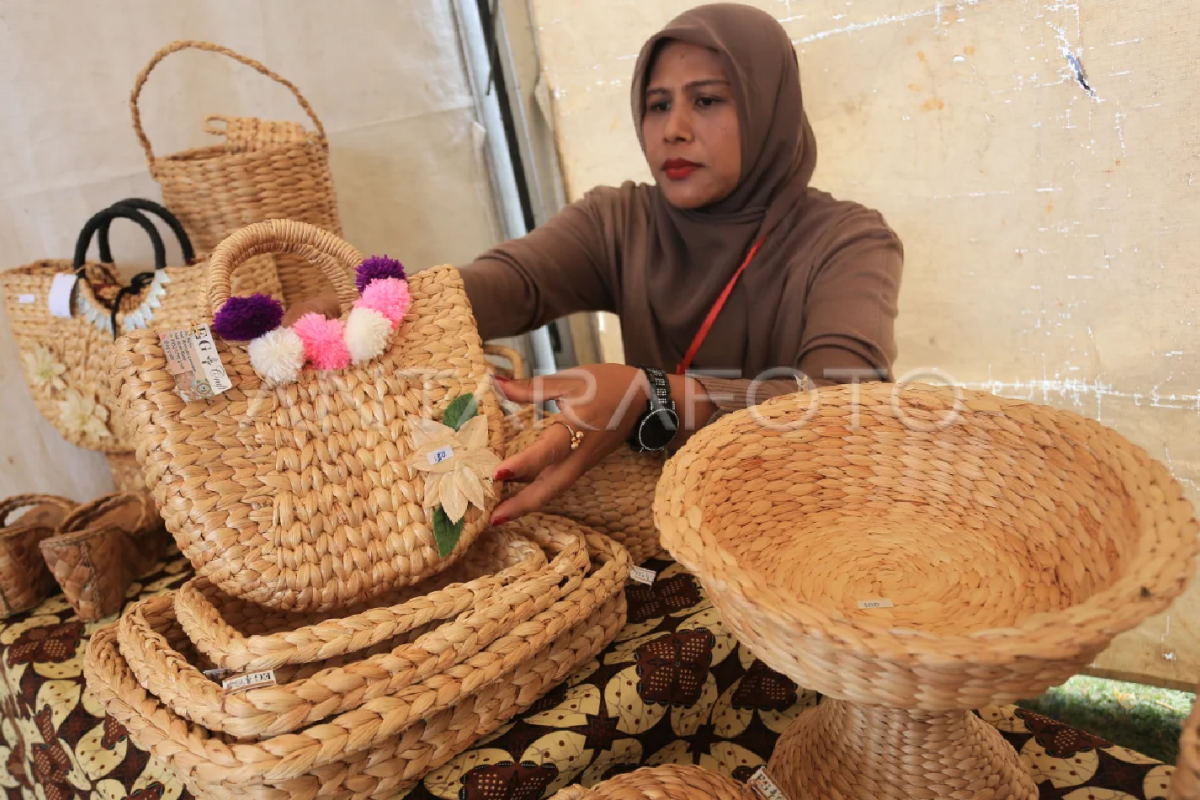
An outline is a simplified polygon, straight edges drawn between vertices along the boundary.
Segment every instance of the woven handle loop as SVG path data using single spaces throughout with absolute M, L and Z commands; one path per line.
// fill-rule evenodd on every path
M 8 517 L 14 512 L 24 508 L 30 508 L 45 505 L 57 506 L 65 511 L 75 507 L 76 503 L 68 499 L 59 496 L 43 494 L 25 494 L 9 497 L 0 503 L 0 527 L 6 527 L 8 523 Z
M 101 497 L 75 508 L 62 522 L 59 528 L 59 533 L 70 533 L 85 529 L 95 521 L 125 506 L 137 505 L 138 517 L 127 533 L 134 534 L 144 529 L 148 523 L 146 499 L 140 494 L 135 492 L 120 492 Z
M 222 46 L 203 41 L 181 40 L 172 43 L 160 49 L 138 75 L 131 96 L 130 102 L 134 130 L 146 154 L 148 164 L 153 165 L 155 158 L 151 144 L 143 128 L 138 101 L 141 92 L 152 70 L 168 55 L 187 49 L 198 49 L 222 54 L 254 69 L 263 75 L 281 84 L 290 90 L 300 105 L 315 125 L 318 136 L 321 141 L 325 140 L 325 132 L 322 124 L 312 107 L 294 84 L 269 69 L 259 62 Z
M 352 277 L 355 269 L 363 259 L 358 250 L 342 239 L 312 224 L 290 220 L 275 219 L 252 224 L 236 231 L 220 243 L 213 252 L 209 264 L 207 296 L 211 313 L 213 317 L 230 297 L 232 272 L 247 259 L 264 254 L 289 254 L 300 255 L 321 269 L 335 289 L 343 315 L 347 314 L 359 296 Z

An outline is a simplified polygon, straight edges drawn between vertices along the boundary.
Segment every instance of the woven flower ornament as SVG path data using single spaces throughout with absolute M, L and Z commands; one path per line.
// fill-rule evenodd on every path
M 306 314 L 288 327 L 281 327 L 283 307 L 275 298 L 262 294 L 229 298 L 215 315 L 212 330 L 228 341 L 247 341 L 251 364 L 260 376 L 273 384 L 287 384 L 295 382 L 306 363 L 320 370 L 333 370 L 363 363 L 381 355 L 391 343 L 395 329 L 407 314 L 411 301 L 405 271 L 399 261 L 384 256 L 365 259 L 356 269 L 356 283 L 360 293 L 347 319 L 329 319 L 319 314 Z

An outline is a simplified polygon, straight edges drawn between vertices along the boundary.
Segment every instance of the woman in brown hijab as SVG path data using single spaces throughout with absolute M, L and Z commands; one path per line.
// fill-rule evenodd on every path
M 634 120 L 655 183 L 596 188 L 527 236 L 498 246 L 461 270 L 483 339 L 522 334 L 573 312 L 607 311 L 619 315 L 627 364 L 589 365 L 529 382 L 502 382 L 501 392 L 515 402 L 557 399 L 564 425 L 551 425 L 536 444 L 500 465 L 496 478 L 528 482 L 528 486 L 495 509 L 496 524 L 535 510 L 618 447 L 673 448 L 719 413 L 816 384 L 891 378 L 896 351 L 893 330 L 902 266 L 902 245 L 879 213 L 809 187 L 818 149 L 804 110 L 796 54 L 783 28 L 767 13 L 739 4 L 716 4 L 690 9 L 645 43 L 635 69 L 632 96 Z M 663 410 L 674 402 L 679 418 Z

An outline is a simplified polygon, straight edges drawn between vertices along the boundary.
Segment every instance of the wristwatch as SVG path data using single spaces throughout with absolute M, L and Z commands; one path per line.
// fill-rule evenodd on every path
M 680 429 L 680 420 L 675 404 L 670 395 L 670 385 L 664 370 L 644 367 L 643 371 L 649 380 L 651 391 L 646 410 L 639 416 L 629 441 L 630 446 L 635 452 L 658 451 L 664 450 L 674 439 Z

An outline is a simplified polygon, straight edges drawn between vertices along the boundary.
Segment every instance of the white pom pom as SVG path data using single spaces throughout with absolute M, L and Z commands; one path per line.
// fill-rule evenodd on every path
M 391 322 L 382 314 L 376 310 L 364 307 L 354 307 L 348 317 L 345 329 L 345 340 L 354 365 L 376 358 L 382 353 L 389 343 L 393 330 Z
M 304 344 L 298 335 L 291 328 L 280 328 L 274 329 L 250 342 L 248 350 L 253 368 L 265 379 L 278 384 L 287 384 L 295 382 L 304 363 Z

